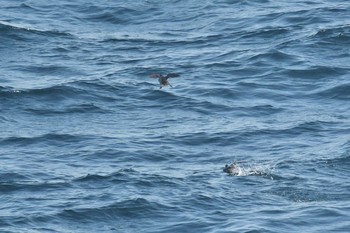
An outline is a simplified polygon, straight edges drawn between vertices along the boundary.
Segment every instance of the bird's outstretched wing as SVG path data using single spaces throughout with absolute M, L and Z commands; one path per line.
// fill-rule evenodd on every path
M 151 78 L 160 78 L 162 75 L 158 73 L 155 73 L 148 76 Z
M 170 73 L 166 75 L 166 79 L 167 78 L 179 77 L 181 75 L 174 73 Z

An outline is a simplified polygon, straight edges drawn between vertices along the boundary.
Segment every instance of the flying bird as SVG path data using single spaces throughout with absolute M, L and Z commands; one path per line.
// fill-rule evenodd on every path
M 152 74 L 148 77 L 154 78 L 158 78 L 159 83 L 160 85 L 160 89 L 164 86 L 170 85 L 168 86 L 172 87 L 168 80 L 169 78 L 178 77 L 181 75 L 174 73 L 170 73 L 165 76 L 161 75 L 163 74 L 156 73 L 154 74 Z

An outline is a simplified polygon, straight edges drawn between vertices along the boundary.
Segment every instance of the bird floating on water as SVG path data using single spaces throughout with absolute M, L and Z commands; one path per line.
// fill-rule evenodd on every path
M 159 83 L 160 85 L 160 89 L 164 86 L 170 85 L 168 86 L 172 87 L 168 80 L 168 78 L 178 77 L 181 75 L 174 73 L 170 73 L 165 76 L 161 75 L 163 74 L 156 73 L 154 74 L 152 74 L 148 77 L 154 78 L 158 78 Z
M 233 164 L 227 165 L 227 163 L 223 169 L 224 172 L 230 174 L 230 175 L 234 174 L 238 174 L 238 167 L 236 163 L 236 162 L 231 163 Z

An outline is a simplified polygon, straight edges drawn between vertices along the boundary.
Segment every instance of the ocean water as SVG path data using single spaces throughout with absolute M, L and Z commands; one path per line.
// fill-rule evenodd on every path
M 346 0 L 185 0 L 90 1 L 0 0 L 0 232 L 252 232 L 350 232 L 350 17 L 350 2 Z M 172 87 L 159 88 L 158 80 L 147 77 L 153 73 L 178 73 L 181 77 L 169 79 Z M 223 172 L 223 167 L 235 161 L 239 172 L 231 175 Z

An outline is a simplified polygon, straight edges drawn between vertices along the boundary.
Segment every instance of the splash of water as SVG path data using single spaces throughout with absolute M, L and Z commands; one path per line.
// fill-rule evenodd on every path
M 261 164 L 253 164 L 241 162 L 233 162 L 232 164 L 228 165 L 227 164 L 223 170 L 230 175 L 239 176 L 271 176 L 271 175 L 273 168 L 271 165 Z

